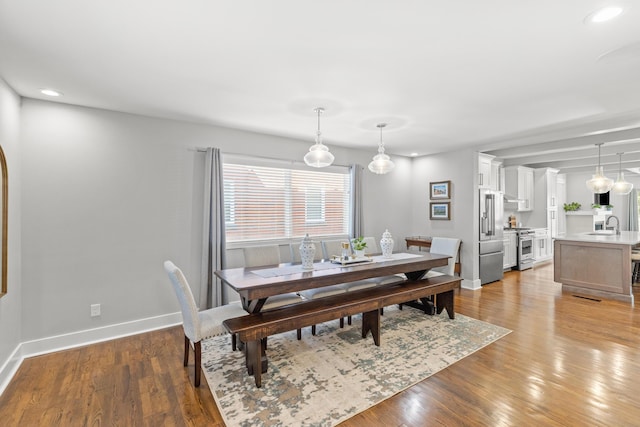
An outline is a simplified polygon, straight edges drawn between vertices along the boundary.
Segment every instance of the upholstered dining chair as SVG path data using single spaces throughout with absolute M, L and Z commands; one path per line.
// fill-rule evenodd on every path
M 202 311 L 198 311 L 191 289 L 182 271 L 171 261 L 164 261 L 164 268 L 172 284 L 180 305 L 183 319 L 184 341 L 184 367 L 188 366 L 189 350 L 189 344 L 193 343 L 195 356 L 194 367 L 194 386 L 199 388 L 201 375 L 201 341 L 206 338 L 223 334 L 227 333 L 222 324 L 223 321 L 229 318 L 248 315 L 239 302 L 236 302 Z M 236 338 L 233 334 L 232 339 L 233 351 L 236 347 Z
M 243 250 L 245 263 L 244 264 L 245 267 L 254 267 L 274 265 L 276 266 L 281 263 L 280 254 L 280 250 L 278 245 L 266 245 L 262 246 L 254 246 L 244 247 Z M 262 308 L 262 310 L 266 310 L 286 305 L 301 302 L 301 297 L 296 293 L 286 293 L 288 294 L 277 295 L 269 297 Z
M 448 275 L 453 276 L 455 271 L 455 266 L 458 256 L 459 249 L 461 241 L 460 239 L 440 237 L 432 237 L 430 251 L 432 253 L 451 256 L 450 257 L 446 266 L 432 268 L 424 277 L 427 278 L 436 277 L 442 275 Z M 403 303 L 398 306 L 402 309 Z M 433 301 L 433 296 L 428 300 Z
M 257 267 L 262 266 L 277 265 L 281 263 L 280 254 L 280 250 L 278 245 L 266 245 L 262 246 L 249 246 L 243 248 L 244 260 L 245 260 L 244 267 Z M 302 302 L 302 297 L 298 294 L 294 292 L 268 297 L 261 310 L 268 310 L 287 305 Z M 297 329 L 297 339 L 301 340 L 301 330 Z M 266 339 L 264 344 L 266 348 Z
M 433 277 L 444 274 L 452 276 L 454 275 L 455 267 L 459 253 L 460 243 L 461 243 L 460 239 L 440 237 L 432 237 L 430 251 L 432 253 L 447 255 L 451 257 L 448 261 L 448 265 L 440 267 L 433 268 L 427 273 L 426 277 Z
M 348 238 L 343 239 L 335 240 L 325 240 L 321 242 L 324 259 L 330 260 L 332 256 L 340 256 L 342 253 L 342 242 L 349 242 Z
M 291 243 L 290 246 L 291 258 L 292 262 L 301 262 L 300 249 L 300 243 Z M 314 262 L 321 261 L 323 258 L 323 253 L 322 248 L 320 244 L 314 242 L 315 249 L 314 258 Z

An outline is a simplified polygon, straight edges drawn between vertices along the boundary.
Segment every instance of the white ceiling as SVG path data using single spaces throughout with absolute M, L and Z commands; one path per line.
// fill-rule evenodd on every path
M 552 151 L 552 158 L 588 159 L 589 167 L 598 160 L 594 142 L 603 142 L 603 163 L 617 165 L 616 151 L 631 153 L 624 166 L 640 166 L 640 21 L 639 0 L 547 0 L 529 1 L 495 0 L 404 1 L 210 0 L 0 0 L 0 74 L 21 96 L 46 99 L 38 90 L 48 87 L 65 93 L 55 101 L 160 117 L 215 124 L 313 141 L 316 127 L 315 106 L 326 107 L 321 123 L 325 144 L 375 149 L 379 135 L 376 123 L 388 122 L 382 137 L 390 155 L 428 154 L 468 147 L 491 151 L 515 164 Z M 625 8 L 623 14 L 604 24 L 585 23 L 585 17 L 602 6 L 615 3 Z M 620 141 L 620 129 L 631 143 L 615 146 L 611 141 Z M 537 157 L 539 166 L 549 163 L 548 157 Z

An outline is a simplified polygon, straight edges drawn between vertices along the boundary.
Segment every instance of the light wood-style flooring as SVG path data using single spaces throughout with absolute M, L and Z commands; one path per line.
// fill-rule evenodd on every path
M 503 281 L 490 284 L 477 291 L 461 290 L 455 299 L 459 313 L 511 329 L 512 333 L 418 384 L 345 422 L 342 426 L 640 426 L 640 313 L 628 304 L 609 300 L 595 301 L 563 293 L 559 284 L 554 283 L 552 264 L 521 272 L 508 272 Z M 186 369 L 182 366 L 183 335 L 180 327 L 176 327 L 25 360 L 13 380 L 0 398 L 0 425 L 7 426 L 218 426 L 224 425 L 204 377 L 200 389 L 192 388 L 193 365 Z M 640 297 L 640 289 L 636 288 L 636 298 Z

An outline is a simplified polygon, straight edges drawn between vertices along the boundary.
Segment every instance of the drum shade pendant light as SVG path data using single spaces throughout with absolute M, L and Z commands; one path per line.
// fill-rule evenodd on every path
M 633 184 L 624 180 L 624 173 L 622 172 L 621 165 L 621 158 L 624 153 L 616 153 L 619 157 L 619 170 L 616 182 L 613 185 L 612 190 L 615 194 L 622 195 L 626 195 L 630 193 L 633 188 Z
M 325 111 L 323 107 L 318 107 L 313 110 L 317 113 L 318 119 L 318 127 L 315 142 L 315 144 L 311 146 L 308 153 L 304 157 L 305 163 L 309 166 L 318 168 L 330 166 L 334 160 L 334 156 L 329 151 L 328 147 L 322 144 L 322 140 L 320 128 L 320 115 Z
M 591 179 L 586 181 L 586 185 L 589 190 L 594 193 L 605 193 L 611 190 L 613 186 L 613 180 L 603 175 L 603 169 L 600 164 L 600 147 L 603 143 L 596 144 L 598 147 L 598 165 L 596 169 L 596 172 Z
M 385 154 L 384 145 L 382 139 L 382 130 L 386 125 L 386 123 L 381 123 L 376 126 L 380 129 L 380 140 L 378 148 L 378 154 L 374 156 L 372 161 L 369 163 L 368 167 L 371 172 L 378 174 L 385 174 L 393 170 L 395 166 L 393 162 L 391 161 L 389 156 Z

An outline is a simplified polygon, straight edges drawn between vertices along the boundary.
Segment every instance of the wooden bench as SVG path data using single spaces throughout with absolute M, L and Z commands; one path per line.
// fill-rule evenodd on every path
M 362 313 L 362 337 L 365 338 L 370 331 L 376 346 L 380 346 L 380 311 L 383 307 L 434 296 L 438 315 L 445 307 L 450 318 L 454 319 L 454 290 L 459 289 L 461 278 L 444 275 L 415 281 L 404 281 L 397 283 L 354 291 L 347 293 L 291 305 L 276 309 L 225 320 L 223 324 L 231 334 L 235 334 L 243 342 L 248 374 L 255 376 L 256 387 L 261 387 L 261 374 L 267 371 L 266 340 L 268 336 Z

